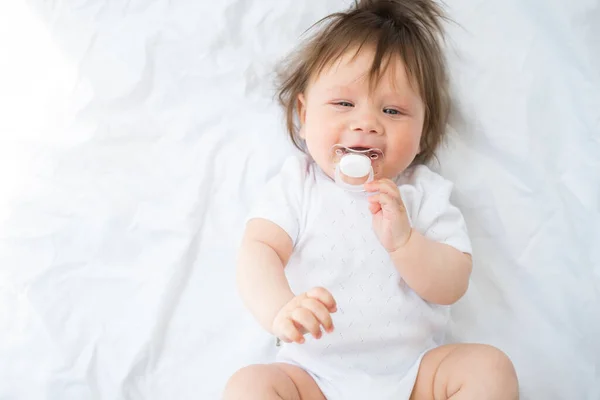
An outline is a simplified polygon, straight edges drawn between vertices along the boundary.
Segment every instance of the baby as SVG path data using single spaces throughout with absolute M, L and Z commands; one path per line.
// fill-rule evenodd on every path
M 467 289 L 472 266 L 470 241 L 462 214 L 449 202 L 452 184 L 425 166 L 443 137 L 449 106 L 445 65 L 441 44 L 443 12 L 432 0 L 360 0 L 348 12 L 334 14 L 322 21 L 323 26 L 287 61 L 279 95 L 286 110 L 289 135 L 304 155 L 290 157 L 271 181 L 249 217 L 239 256 L 237 283 L 244 302 L 262 326 L 283 342 L 275 364 L 246 366 L 231 377 L 225 389 L 224 399 L 395 399 L 518 399 L 518 384 L 513 365 L 506 355 L 494 347 L 474 344 L 443 344 L 445 328 L 449 318 L 449 306 L 461 298 Z M 351 153 L 360 163 L 340 171 L 341 158 Z

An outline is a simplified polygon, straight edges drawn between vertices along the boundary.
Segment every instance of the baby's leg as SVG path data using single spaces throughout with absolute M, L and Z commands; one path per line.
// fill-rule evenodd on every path
M 515 400 L 519 399 L 518 381 L 512 362 L 504 353 L 494 347 L 476 344 L 459 344 L 439 347 L 428 352 L 423 358 L 412 395 L 410 400 Z
M 288 364 L 278 363 L 277 364 L 259 365 L 252 365 L 244 368 L 236 372 L 230 379 L 226 386 L 223 398 L 225 400 L 277 400 L 281 399 L 290 400 L 325 400 L 325 398 L 312 377 L 304 370 L 296 366 Z

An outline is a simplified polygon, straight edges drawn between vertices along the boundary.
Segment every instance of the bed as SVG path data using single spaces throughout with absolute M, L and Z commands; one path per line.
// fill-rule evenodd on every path
M 235 252 L 242 233 L 245 214 L 265 183 L 293 150 L 285 135 L 282 114 L 274 100 L 273 68 L 314 21 L 349 4 L 342 0 L 225 0 L 217 2 L 184 0 L 70 1 L 32 1 L 0 4 L 0 324 L 0 399 L 218 399 L 227 378 L 244 364 L 271 360 L 276 351 L 275 341 L 254 322 L 237 297 L 234 280 Z M 431 167 L 455 182 L 453 200 L 465 214 L 474 247 L 474 270 L 468 294 L 453 307 L 450 340 L 487 343 L 502 348 L 512 359 L 519 375 L 523 399 L 600 399 L 600 65 L 600 1 L 518 0 L 498 1 L 464 0 L 447 3 L 454 23 L 448 24 L 447 54 L 452 78 L 453 107 L 448 139 Z

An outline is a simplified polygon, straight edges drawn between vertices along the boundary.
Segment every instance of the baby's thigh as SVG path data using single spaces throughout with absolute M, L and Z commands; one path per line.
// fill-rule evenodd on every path
M 423 400 L 455 398 L 466 399 L 514 400 L 518 398 L 518 382 L 514 367 L 509 358 L 501 351 L 491 346 L 476 344 L 453 344 L 439 347 L 428 352 L 422 360 L 412 395 L 410 400 Z
M 286 399 L 286 400 L 325 399 L 317 385 L 311 376 L 305 371 L 297 366 L 281 363 L 273 364 L 253 365 L 243 368 L 235 373 L 230 379 L 226 386 L 223 398 L 225 400 L 235 400 L 239 399 L 250 400 L 257 400 Z

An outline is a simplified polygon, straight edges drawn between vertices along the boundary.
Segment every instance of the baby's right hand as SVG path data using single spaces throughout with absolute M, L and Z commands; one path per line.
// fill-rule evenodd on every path
M 330 292 L 323 288 L 317 287 L 295 297 L 282 307 L 274 319 L 272 329 L 273 333 L 284 342 L 289 343 L 294 342 L 302 344 L 305 340 L 303 334 L 310 333 L 317 339 L 321 338 L 322 334 L 320 327 L 322 326 L 326 332 L 331 333 L 334 328 L 330 313 L 337 312 L 336 302 Z

